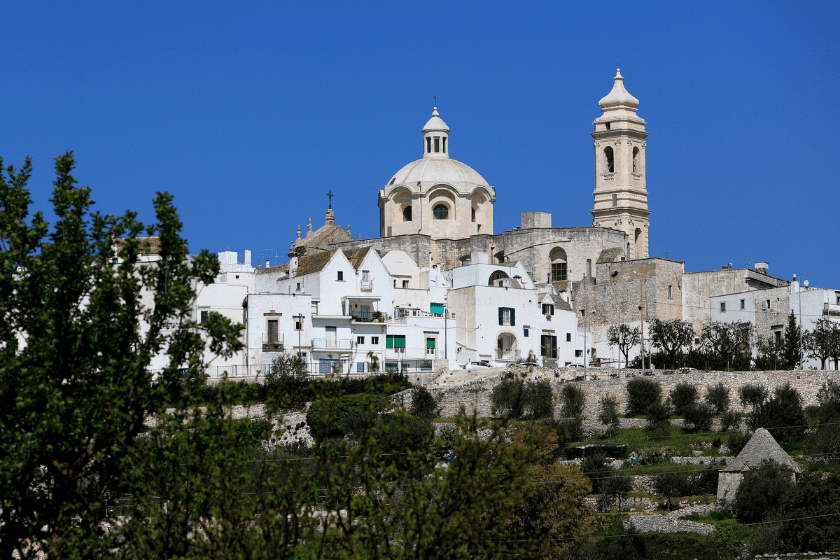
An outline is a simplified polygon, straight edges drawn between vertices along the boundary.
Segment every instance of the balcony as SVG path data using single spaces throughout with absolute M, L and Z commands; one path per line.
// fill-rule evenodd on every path
M 276 333 L 262 333 L 262 342 L 263 352 L 284 351 L 284 339 L 282 334 Z
M 389 360 L 434 360 L 439 358 L 437 349 L 417 348 L 386 348 L 384 354 L 384 359 Z M 442 355 L 442 351 L 440 351 L 441 357 Z M 429 353 L 430 349 L 432 353 Z
M 373 289 L 373 281 L 371 280 L 369 281 L 361 281 L 360 286 L 360 290 L 363 292 L 371 292 Z
M 330 339 L 324 338 L 314 338 L 312 341 L 312 346 L 313 350 L 350 350 L 353 346 L 353 341 L 351 340 Z
M 517 349 L 496 349 L 496 360 L 501 361 L 515 361 L 520 358 L 520 351 Z

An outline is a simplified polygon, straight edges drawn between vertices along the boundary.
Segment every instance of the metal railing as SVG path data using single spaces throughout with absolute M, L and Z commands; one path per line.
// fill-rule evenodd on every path
M 364 292 L 369 292 L 373 290 L 373 283 L 372 279 L 368 281 L 361 281 L 360 290 Z
M 321 338 L 312 338 L 312 345 L 313 349 L 329 349 L 350 350 L 353 346 L 353 340 L 345 340 Z
M 282 333 L 272 334 L 274 333 L 262 333 L 262 342 L 263 346 L 272 346 L 277 347 L 282 349 L 284 342 L 284 338 Z
M 427 348 L 387 348 L 384 352 L 384 359 L 389 360 L 430 360 L 439 359 L 438 354 L 442 355 L 442 351 L 439 349 L 432 349 L 432 353 L 430 355 Z

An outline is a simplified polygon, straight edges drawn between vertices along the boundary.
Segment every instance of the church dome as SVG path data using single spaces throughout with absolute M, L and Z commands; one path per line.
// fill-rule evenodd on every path
M 414 186 L 419 182 L 425 188 L 440 184 L 448 184 L 465 193 L 469 193 L 477 187 L 483 187 L 492 191 L 489 185 L 479 173 L 464 163 L 448 158 L 423 158 L 410 163 L 398 171 L 389 182 L 389 185 L 403 185 Z
M 425 125 L 422 130 L 423 133 L 435 131 L 449 132 L 450 130 L 446 123 L 440 118 L 436 106 L 433 111 L 433 115 L 430 119 Z

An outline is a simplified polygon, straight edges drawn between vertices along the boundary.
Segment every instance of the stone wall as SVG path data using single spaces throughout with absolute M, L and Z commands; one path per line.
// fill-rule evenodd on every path
M 804 406 L 817 404 L 816 395 L 827 379 L 840 380 L 840 371 L 810 371 L 716 372 L 704 372 L 696 371 L 688 374 L 657 372 L 644 378 L 661 383 L 663 396 L 667 396 L 679 382 L 689 382 L 698 388 L 701 400 L 705 398 L 706 388 L 721 382 L 730 389 L 730 410 L 737 412 L 746 412 L 740 405 L 738 394 L 739 388 L 750 383 L 764 385 L 770 392 L 788 382 L 801 394 Z M 600 400 L 606 396 L 612 396 L 618 402 L 620 414 L 626 410 L 627 402 L 626 384 L 630 379 L 641 376 L 641 370 L 618 370 L 600 368 L 589 370 L 590 379 L 586 381 L 572 381 L 585 392 L 585 425 L 600 426 L 596 419 L 600 411 Z M 505 374 L 498 375 L 445 389 L 431 388 L 431 392 L 439 398 L 443 417 L 455 416 L 462 404 L 469 414 L 474 410 L 481 416 L 490 416 L 492 391 Z M 555 416 L 559 416 L 561 405 L 558 396 L 565 381 L 545 375 L 554 388 Z

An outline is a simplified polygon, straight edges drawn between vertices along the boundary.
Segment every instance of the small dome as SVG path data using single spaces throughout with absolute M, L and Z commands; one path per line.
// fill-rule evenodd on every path
M 481 175 L 469 166 L 459 161 L 447 158 L 423 158 L 408 164 L 398 171 L 388 185 L 396 185 L 400 184 L 413 186 L 420 182 L 427 188 L 436 184 L 449 184 L 463 193 L 468 193 L 478 186 L 484 187 L 492 191 L 489 185 Z
M 432 117 L 425 125 L 422 130 L 422 133 L 430 132 L 435 131 L 449 132 L 450 130 L 446 123 L 440 118 L 436 107 L 434 107 Z
M 600 100 L 599 104 L 602 109 L 622 107 L 622 106 L 634 109 L 639 105 L 639 100 L 627 92 L 623 84 L 624 79 L 621 75 L 618 69 L 614 80 L 614 85 L 610 93 Z

